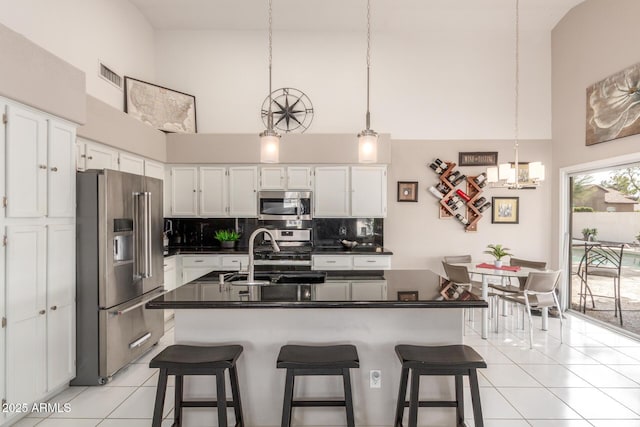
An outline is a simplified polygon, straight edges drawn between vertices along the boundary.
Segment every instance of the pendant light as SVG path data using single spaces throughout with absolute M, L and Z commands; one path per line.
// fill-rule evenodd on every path
M 272 98 L 272 0 L 269 0 L 268 5 L 268 44 L 269 90 L 269 102 L 267 120 L 267 129 L 260 133 L 260 163 L 279 163 L 279 150 L 280 136 L 274 129 L 273 125 Z
M 373 163 L 377 162 L 377 148 L 378 134 L 374 131 L 370 129 L 370 111 L 369 107 L 370 95 L 370 64 L 371 26 L 371 9 L 370 0 L 367 0 L 367 49 L 366 53 L 367 73 L 367 99 L 366 122 L 366 129 L 362 131 L 358 134 L 359 144 L 358 142 L 359 163 Z
M 516 4 L 515 13 L 515 84 L 514 127 L 514 154 L 515 160 L 513 164 L 509 163 L 501 164 L 497 167 L 492 167 L 487 169 L 487 181 L 495 186 L 505 186 L 512 189 L 534 188 L 544 180 L 544 165 L 540 162 L 532 162 L 528 164 L 528 183 L 523 183 L 520 181 L 519 170 L 519 68 L 519 0 L 515 0 Z

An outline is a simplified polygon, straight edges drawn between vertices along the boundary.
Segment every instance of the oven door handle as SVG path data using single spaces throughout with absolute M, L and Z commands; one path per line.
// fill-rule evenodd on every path
M 129 349 L 132 349 L 140 346 L 150 338 L 151 338 L 151 332 L 147 332 L 146 334 L 129 344 Z

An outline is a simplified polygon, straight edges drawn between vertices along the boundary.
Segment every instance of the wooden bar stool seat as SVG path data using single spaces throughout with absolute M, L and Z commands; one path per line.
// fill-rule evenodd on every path
M 287 368 L 286 375 L 282 420 L 281 427 L 290 427 L 293 407 L 330 407 L 343 406 L 346 410 L 347 425 L 351 427 L 355 426 L 354 419 L 354 413 L 349 368 L 359 368 L 359 361 L 356 347 L 351 345 L 312 346 L 293 345 L 286 345 L 281 348 L 277 361 L 277 368 Z M 343 377 L 344 400 L 293 400 L 294 388 L 294 380 L 296 376 L 314 376 L 317 375 L 338 375 Z
M 476 427 L 483 427 L 483 422 L 476 368 L 486 368 L 486 364 L 482 357 L 471 347 L 464 345 L 432 346 L 399 345 L 394 348 L 402 366 L 401 376 L 394 427 L 401 427 L 404 413 L 404 408 L 409 406 L 409 427 L 417 427 L 418 407 L 456 407 L 457 426 L 464 426 L 464 409 L 462 376 L 468 376 L 470 384 L 474 418 Z M 420 375 L 455 376 L 455 391 L 456 401 L 419 401 L 418 397 L 419 393 Z M 410 400 L 406 401 L 407 384 L 411 370 L 411 379 Z
M 153 418 L 152 427 L 161 427 L 162 417 L 168 375 L 175 375 L 175 397 L 174 420 L 173 426 L 180 427 L 182 420 L 182 409 L 186 407 L 217 407 L 218 413 L 218 426 L 227 427 L 227 407 L 233 407 L 235 415 L 235 426 L 240 427 L 244 426 L 241 402 L 236 367 L 236 361 L 242 352 L 244 347 L 237 345 L 207 346 L 178 345 L 171 345 L 154 357 L 149 364 L 150 368 L 160 368 Z M 216 375 L 216 400 L 205 401 L 201 400 L 193 401 L 183 401 L 183 375 Z M 226 396 L 224 370 L 229 370 L 230 381 L 233 400 L 227 401 Z

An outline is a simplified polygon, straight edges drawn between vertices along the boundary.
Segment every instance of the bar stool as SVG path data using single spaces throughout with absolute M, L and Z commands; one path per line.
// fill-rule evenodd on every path
M 409 427 L 417 427 L 418 407 L 456 407 L 457 426 L 464 426 L 464 410 L 462 377 L 467 374 L 470 384 L 474 418 L 476 427 L 483 427 L 483 422 L 476 368 L 486 368 L 486 363 L 480 355 L 470 347 L 465 345 L 431 346 L 397 345 L 395 351 L 402 364 L 401 376 L 394 427 L 402 427 L 404 408 L 409 406 Z M 455 401 L 418 401 L 420 377 L 424 375 L 455 376 Z M 406 401 L 407 384 L 410 370 L 411 370 L 411 378 L 410 401 Z
M 176 345 L 170 345 L 150 361 L 149 367 L 160 369 L 152 423 L 152 427 L 161 427 L 162 417 L 168 375 L 175 375 L 175 397 L 174 420 L 173 426 L 180 427 L 182 419 L 182 408 L 187 407 L 217 407 L 218 417 L 218 426 L 227 427 L 227 407 L 233 407 L 235 414 L 235 427 L 242 427 L 244 423 L 236 367 L 236 361 L 242 352 L 244 347 L 237 345 L 209 346 Z M 183 401 L 183 375 L 216 375 L 216 400 L 208 401 Z M 225 379 L 224 372 L 228 368 L 232 392 L 232 401 L 226 401 Z
M 291 427 L 292 407 L 326 407 L 345 406 L 348 427 L 354 427 L 354 413 L 349 368 L 359 368 L 359 361 L 356 347 L 351 345 L 312 346 L 294 345 L 284 345 L 280 350 L 277 361 L 277 368 L 287 368 L 281 427 Z M 336 375 L 343 376 L 344 400 L 293 400 L 294 388 L 294 381 L 296 376 L 317 376 L 320 375 Z

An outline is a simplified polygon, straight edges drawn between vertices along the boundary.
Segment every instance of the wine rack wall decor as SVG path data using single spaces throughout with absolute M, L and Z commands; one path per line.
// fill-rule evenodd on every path
M 435 186 L 430 187 L 429 190 L 435 197 L 439 199 L 439 214 L 440 218 L 454 218 L 464 225 L 465 231 L 470 232 L 477 231 L 477 224 L 482 217 L 482 213 L 492 205 L 482 196 L 483 188 L 486 184 L 486 173 L 475 176 L 466 176 L 459 171 L 455 170 L 456 164 L 452 162 L 444 162 L 439 159 L 434 159 L 436 160 L 428 166 L 439 176 L 439 183 Z M 466 192 L 456 187 L 464 182 L 466 185 Z

